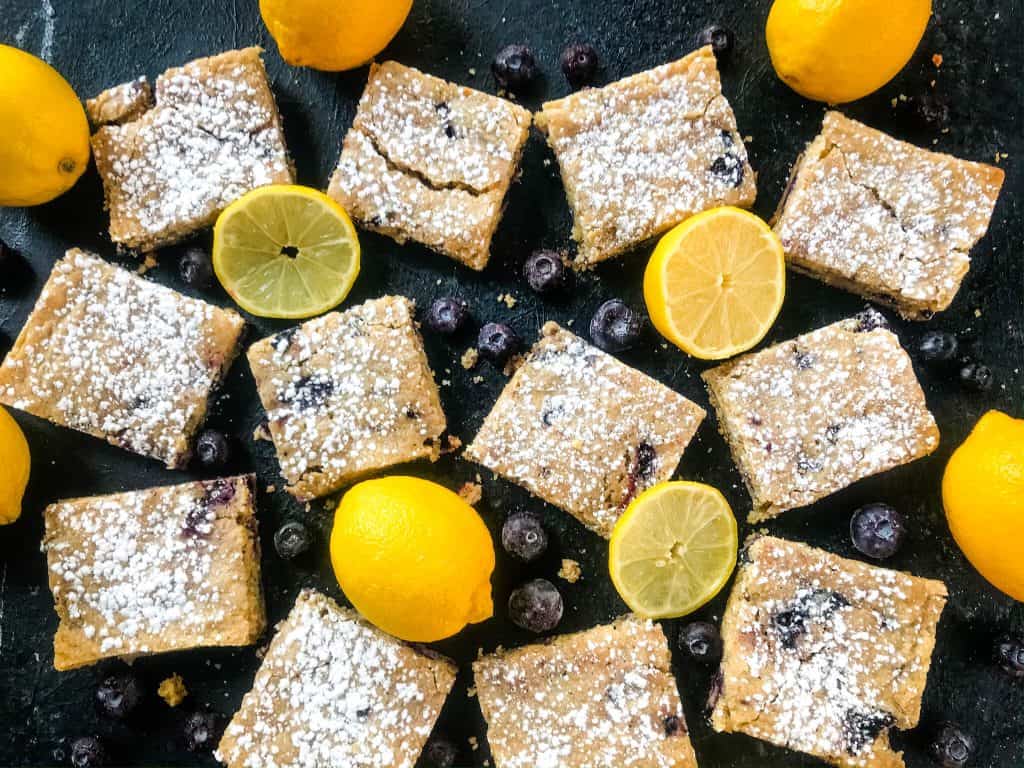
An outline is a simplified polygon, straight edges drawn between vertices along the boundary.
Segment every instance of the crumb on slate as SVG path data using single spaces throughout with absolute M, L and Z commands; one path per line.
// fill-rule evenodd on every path
M 482 498 L 482 488 L 478 483 L 467 482 L 462 485 L 457 494 L 468 504 L 472 506 L 478 503 Z
M 171 708 L 176 707 L 188 696 L 188 691 L 181 676 L 176 673 L 160 682 L 158 689 L 158 694 Z
M 575 560 L 566 558 L 561 560 L 561 566 L 557 575 L 562 579 L 571 584 L 574 584 L 580 580 L 582 573 L 580 564 Z

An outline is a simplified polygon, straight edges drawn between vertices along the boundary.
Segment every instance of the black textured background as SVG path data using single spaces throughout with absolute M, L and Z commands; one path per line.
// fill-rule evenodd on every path
M 1023 55 L 1021 0 L 939 0 L 923 42 L 909 66 L 887 87 L 843 111 L 897 136 L 967 158 L 992 162 L 999 152 L 1008 177 L 988 237 L 975 249 L 972 269 L 952 309 L 927 324 L 894 323 L 904 343 L 912 347 L 926 327 L 963 333 L 969 351 L 994 369 L 998 384 L 986 395 L 971 394 L 927 371 L 918 370 L 944 437 L 937 454 L 770 522 L 768 530 L 855 557 L 847 534 L 850 511 L 865 501 L 888 500 L 909 515 L 911 540 L 892 565 L 947 582 L 951 599 L 942 621 L 919 730 L 896 738 L 912 768 L 927 766 L 927 733 L 939 719 L 955 719 L 978 739 L 977 767 L 1024 767 L 1024 685 L 1002 677 L 989 660 L 992 637 L 1009 629 L 1024 630 L 1024 607 L 994 590 L 973 571 L 952 542 L 942 514 L 938 484 L 947 456 L 990 406 L 1023 416 L 1024 318 L 1021 206 L 1022 111 L 1020 65 Z M 101 667 L 60 674 L 53 670 L 51 642 L 56 623 L 40 547 L 43 507 L 58 498 L 141 488 L 195 477 L 22 414 L 17 414 L 32 447 L 33 471 L 21 521 L 0 529 L 0 766 L 66 764 L 69 739 L 91 731 L 105 736 L 119 765 L 214 765 L 213 758 L 184 752 L 180 726 L 190 707 L 205 706 L 230 717 L 258 667 L 255 648 L 195 651 L 139 660 L 135 665 L 149 692 L 147 707 L 129 726 L 101 720 L 91 702 Z M 726 23 L 738 33 L 735 54 L 722 68 L 723 80 L 759 175 L 758 213 L 772 213 L 792 160 L 817 130 L 824 107 L 799 98 L 774 77 L 762 34 L 770 1 L 576 0 L 416 0 L 410 20 L 383 55 L 491 93 L 490 57 L 503 44 L 525 41 L 536 49 L 545 78 L 524 102 L 529 108 L 568 92 L 556 60 L 564 43 L 587 39 L 600 49 L 602 83 L 677 58 L 693 48 L 695 34 L 710 22 Z M 367 70 L 335 75 L 284 65 L 259 18 L 256 0 L 0 0 L 0 40 L 45 55 L 85 98 L 112 84 L 233 47 L 262 44 L 301 183 L 323 188 L 334 165 Z M 470 300 L 477 319 L 508 321 L 529 340 L 549 317 L 583 330 L 597 304 L 616 295 L 642 307 L 640 280 L 646 252 L 608 264 L 581 280 L 570 302 L 548 303 L 531 294 L 520 276 L 521 263 L 533 247 L 568 247 L 570 220 L 555 166 L 539 137 L 533 136 L 494 246 L 491 266 L 480 275 L 421 248 L 362 233 L 363 270 L 347 305 L 391 291 L 414 297 L 423 308 L 435 296 L 454 293 Z M 496 617 L 436 646 L 459 660 L 463 673 L 436 729 L 461 745 L 460 765 L 482 766 L 489 757 L 477 703 L 465 694 L 476 650 L 527 643 L 532 638 L 507 622 L 503 606 L 511 587 L 528 576 L 543 575 L 559 583 L 568 605 L 560 632 L 588 628 L 625 610 L 605 574 L 606 544 L 568 516 L 485 474 L 481 513 L 495 534 L 507 510 L 526 506 L 542 513 L 555 542 L 543 563 L 521 568 L 500 551 L 494 582 Z M 0 210 L 0 237 L 25 253 L 32 273 L 0 289 L 0 327 L 7 338 L 17 334 L 55 259 L 69 246 L 84 246 L 120 263 L 134 264 L 131 254 L 117 254 L 106 235 L 99 179 L 91 169 L 68 195 L 32 210 Z M 340 597 L 325 554 L 331 507 L 321 502 L 306 509 L 279 491 L 259 498 L 265 588 L 271 624 L 283 619 L 300 587 L 310 584 Z M 676 653 L 681 691 L 702 768 L 774 768 L 821 765 L 817 761 L 740 736 L 711 733 L 702 713 L 710 672 L 690 666 Z M 263 415 L 244 356 L 235 364 L 208 422 L 232 434 L 238 447 L 230 471 L 256 470 L 260 488 L 280 483 L 270 444 L 250 440 Z M 505 380 L 486 365 L 467 373 L 458 363 L 468 339 L 453 344 L 426 338 L 453 433 L 471 439 Z M 785 308 L 766 342 L 779 341 L 856 312 L 863 302 L 808 279 L 791 275 Z M 713 483 L 724 491 L 741 518 L 750 504 L 711 417 L 683 458 L 679 476 Z M 705 406 L 708 402 L 698 376 L 704 366 L 649 335 L 642 347 L 621 357 Z M 271 533 L 289 518 L 306 519 L 321 533 L 313 556 L 297 564 L 280 561 L 272 550 Z M 475 476 L 476 466 L 453 457 L 405 468 L 454 488 Z M 154 696 L 157 682 L 174 671 L 183 675 L 191 695 L 173 712 Z M 931 91 L 949 103 L 948 130 L 921 122 L 915 103 Z M 149 278 L 193 294 L 176 276 L 180 248 L 167 248 Z M 562 555 L 582 563 L 583 580 L 572 586 L 553 578 Z M 284 327 L 283 323 L 253 319 L 250 340 Z M 698 615 L 718 619 L 724 593 Z M 218 287 L 202 297 L 217 303 L 230 303 Z M 507 291 L 519 300 L 511 309 L 496 298 Z M 680 622 L 665 622 L 672 639 Z

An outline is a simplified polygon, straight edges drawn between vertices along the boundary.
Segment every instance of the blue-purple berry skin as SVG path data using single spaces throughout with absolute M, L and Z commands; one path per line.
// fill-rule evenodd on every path
M 593 80 L 599 66 L 599 57 L 595 48 L 587 43 L 576 43 L 568 46 L 562 51 L 560 58 L 561 69 L 567 80 L 573 88 L 580 88 L 590 84 Z
M 293 520 L 282 525 L 274 534 L 274 546 L 279 556 L 283 559 L 289 560 L 298 557 L 308 551 L 312 542 L 312 536 L 307 526 L 302 522 Z
M 569 269 L 565 264 L 560 254 L 550 250 L 539 250 L 530 255 L 524 265 L 524 275 L 531 289 L 541 295 L 553 294 L 565 291 L 568 287 L 570 279 Z
M 469 321 L 470 315 L 468 304 L 465 300 L 455 297 L 442 297 L 435 300 L 427 311 L 424 322 L 428 329 L 436 334 L 449 336 L 457 333 L 465 327 Z
M 983 392 L 991 389 L 994 382 L 994 376 L 990 368 L 980 363 L 969 361 L 959 370 L 959 379 L 961 383 L 966 389 L 977 392 Z
M 702 30 L 698 37 L 697 41 L 699 46 L 711 46 L 716 57 L 724 57 L 729 55 L 733 51 L 735 40 L 735 36 L 731 29 L 722 25 L 715 24 L 709 26 Z
M 214 272 L 210 256 L 201 248 L 194 247 L 186 250 L 179 260 L 179 271 L 183 282 L 195 288 L 208 288 L 213 284 Z
M 600 348 L 610 352 L 619 352 L 631 348 L 638 342 L 642 327 L 642 319 L 636 311 L 619 299 L 613 299 L 605 302 L 599 306 L 590 323 L 590 333 L 592 341 Z
M 142 689 L 137 677 L 128 671 L 127 673 L 108 676 L 99 685 L 96 692 L 96 702 L 99 709 L 103 714 L 115 719 L 124 719 L 130 716 L 136 709 L 142 697 Z
M 1016 637 L 1006 636 L 997 641 L 995 648 L 995 654 L 996 660 L 1002 670 L 1013 679 L 1024 680 L 1024 637 Z
M 535 56 L 530 48 L 521 44 L 511 44 L 498 51 L 492 63 L 492 73 L 500 86 L 512 91 L 523 90 L 537 78 L 539 72 Z
M 186 748 L 191 752 L 199 753 L 212 751 L 219 739 L 220 731 L 220 718 L 216 713 L 199 710 L 189 715 L 184 724 L 183 735 Z
M 684 626 L 680 633 L 680 643 L 684 651 L 694 660 L 706 664 L 715 664 L 722 658 L 723 642 L 718 628 L 709 622 L 695 621 Z
M 965 768 L 969 763 L 975 751 L 975 740 L 953 723 L 945 722 L 940 725 L 932 742 L 929 751 L 933 760 L 943 768 Z
M 107 762 L 107 754 L 102 742 L 97 736 L 85 736 L 75 739 L 71 746 L 70 755 L 70 761 L 72 768 L 99 768 Z
M 527 512 L 517 512 L 509 516 L 504 523 L 501 536 L 502 544 L 506 551 L 525 562 L 531 562 L 541 556 L 547 548 L 548 542 L 547 534 L 539 518 L 534 514 Z
M 558 625 L 562 617 L 564 608 L 562 596 L 552 583 L 544 579 L 535 579 L 522 585 L 511 593 L 508 603 L 508 609 L 511 620 L 519 627 L 538 634 L 551 631 Z
M 209 468 L 221 467 L 226 464 L 230 456 L 230 446 L 227 438 L 222 432 L 212 429 L 206 429 L 197 437 L 195 452 L 196 457 L 202 466 Z
M 449 740 L 441 738 L 431 739 L 424 751 L 424 757 L 428 768 L 453 768 L 458 755 L 457 747 Z
M 925 363 L 945 363 L 955 358 L 958 350 L 958 342 L 956 336 L 950 333 L 942 331 L 930 331 L 922 337 L 918 347 L 919 356 Z
M 481 356 L 497 367 L 502 367 L 521 346 L 521 340 L 517 333 L 508 325 L 501 323 L 487 323 L 481 328 L 478 338 L 478 351 Z
M 882 503 L 872 503 L 864 506 L 855 511 L 850 523 L 851 539 L 856 549 L 866 556 L 876 559 L 884 559 L 895 555 L 903 545 L 907 532 L 903 516 L 892 507 Z

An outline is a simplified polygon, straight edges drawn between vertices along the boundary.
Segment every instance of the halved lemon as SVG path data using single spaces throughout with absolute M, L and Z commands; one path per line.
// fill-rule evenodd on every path
M 330 310 L 345 299 L 359 273 L 360 247 L 355 229 L 345 210 L 325 194 L 310 188 L 294 185 L 271 185 L 251 191 L 227 207 L 215 223 L 212 260 L 216 275 L 227 292 L 243 309 L 257 316 L 279 318 L 307 318 Z
M 749 350 L 765 336 L 780 311 L 785 293 L 785 262 L 781 242 L 764 221 L 752 213 L 733 207 L 719 207 L 692 217 L 665 234 L 655 249 L 644 274 L 644 296 L 652 323 L 665 338 L 692 356 L 709 360 L 723 359 Z
M 738 545 L 737 523 L 728 503 L 717 489 L 701 483 L 678 481 L 656 485 L 639 495 L 618 520 L 611 537 L 609 551 L 609 567 L 611 580 L 625 603 L 636 613 L 649 618 L 674 618 L 691 613 L 712 599 L 727 582 L 736 565 Z

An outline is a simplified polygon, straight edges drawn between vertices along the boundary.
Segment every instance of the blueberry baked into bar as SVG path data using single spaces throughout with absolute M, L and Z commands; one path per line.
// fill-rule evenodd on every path
M 808 546 L 770 537 L 759 537 L 749 542 L 723 618 L 724 655 L 718 682 L 712 696 L 712 725 L 718 731 L 739 732 L 797 751 L 808 753 L 840 768 L 904 768 L 903 757 L 889 746 L 888 732 L 891 727 L 906 729 L 917 726 L 935 642 L 936 628 L 948 594 L 943 583 L 842 558 Z

